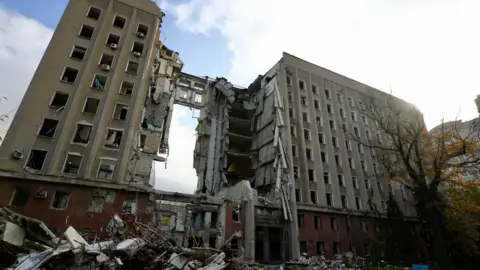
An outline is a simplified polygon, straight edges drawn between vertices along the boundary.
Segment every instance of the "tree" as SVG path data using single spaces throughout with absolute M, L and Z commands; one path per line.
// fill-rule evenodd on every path
M 448 191 L 463 185 L 462 176 L 469 172 L 477 174 L 480 162 L 478 138 L 475 128 L 465 128 L 459 125 L 458 121 L 443 123 L 433 132 L 428 132 L 424 123 L 423 116 L 418 109 L 389 94 L 384 100 L 370 100 L 370 104 L 360 109 L 362 121 L 374 124 L 379 132 L 375 138 L 369 138 L 359 134 L 358 129 L 354 132 L 346 131 L 354 141 L 376 153 L 376 158 L 383 167 L 383 177 L 387 177 L 390 183 L 407 188 L 412 192 L 418 217 L 428 225 L 433 243 L 432 255 L 443 269 L 447 269 L 452 265 L 449 255 L 450 243 L 448 237 L 454 235 L 452 231 L 459 229 L 449 227 L 458 225 L 447 215 L 454 216 L 452 210 L 455 206 L 453 198 L 445 199 L 450 195 Z M 473 238 L 462 244 L 472 247 L 477 239 Z M 468 211 L 471 216 L 479 210 L 473 207 Z

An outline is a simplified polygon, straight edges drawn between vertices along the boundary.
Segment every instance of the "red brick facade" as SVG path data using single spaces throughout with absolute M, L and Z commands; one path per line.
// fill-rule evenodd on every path
M 38 219 L 46 223 L 48 227 L 59 232 L 63 232 L 69 225 L 73 226 L 78 230 L 89 229 L 95 231 L 105 230 L 112 216 L 116 213 L 121 214 L 125 199 L 136 199 L 138 195 L 138 213 L 137 218 L 146 221 L 150 216 L 145 214 L 148 205 L 153 206 L 153 202 L 149 202 L 149 194 L 137 192 L 121 190 L 109 190 L 115 192 L 114 201 L 110 203 L 104 202 L 102 213 L 91 213 L 87 211 L 92 197 L 92 191 L 96 188 L 86 186 L 52 183 L 26 180 L 0 179 L 0 205 L 5 206 L 15 212 Z M 53 198 L 56 191 L 68 191 L 70 194 L 66 210 L 56 210 L 51 208 Z M 29 195 L 25 206 L 11 206 L 10 203 L 16 186 L 30 190 Z M 36 193 L 39 188 L 44 188 L 48 191 L 46 199 L 37 198 Z M 128 217 L 121 217 L 127 220 Z
M 229 239 L 235 232 L 240 231 L 244 236 L 245 234 L 245 211 L 240 211 L 239 220 L 240 221 L 234 221 L 232 217 L 233 217 L 233 211 L 235 206 L 238 205 L 231 202 L 226 203 L 225 227 L 225 240 Z M 242 237 L 242 245 L 245 246 L 245 237 Z

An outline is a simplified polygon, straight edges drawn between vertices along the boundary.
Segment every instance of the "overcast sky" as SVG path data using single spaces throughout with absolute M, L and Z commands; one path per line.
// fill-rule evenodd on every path
M 186 65 L 185 71 L 198 75 L 226 76 L 236 84 L 247 86 L 258 74 L 263 74 L 279 59 L 284 51 L 354 79 L 385 91 L 392 89 L 393 94 L 412 102 L 423 111 L 429 128 L 438 124 L 443 117 L 448 120 L 458 118 L 466 120 L 476 117 L 476 110 L 473 100 L 480 91 L 475 79 L 480 75 L 480 37 L 478 33 L 480 1 L 426 0 L 337 0 L 333 1 L 313 0 L 189 0 L 183 1 L 157 1 L 167 14 L 163 35 L 167 37 L 167 45 L 180 53 Z M 0 103 L 0 113 L 13 112 L 18 105 L 64 7 L 66 0 L 17 0 L 0 0 L 0 77 L 1 83 L 0 94 L 8 97 L 8 101 Z M 163 164 L 156 165 L 157 187 L 164 189 L 191 192 L 196 188 L 196 176 L 192 169 L 195 119 L 189 109 L 176 106 L 170 140 L 170 153 L 166 171 Z M 5 123 L 0 125 L 1 130 L 7 127 Z

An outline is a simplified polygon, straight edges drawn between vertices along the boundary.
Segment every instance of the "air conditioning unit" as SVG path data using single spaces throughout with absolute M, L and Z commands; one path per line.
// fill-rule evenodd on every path
M 133 55 L 138 57 L 142 55 L 140 54 L 142 53 L 135 51 L 134 50 Z
M 114 43 L 111 43 L 110 46 L 112 49 L 117 49 L 118 47 L 118 45 Z
M 141 32 L 137 32 L 137 36 L 141 38 L 142 38 L 146 35 L 145 34 Z
M 111 67 L 109 66 L 111 65 L 106 64 L 102 64 L 101 67 L 103 70 L 108 71 L 109 71 Z
M 23 152 L 15 150 L 12 154 L 12 158 L 17 159 L 22 159 L 23 157 Z

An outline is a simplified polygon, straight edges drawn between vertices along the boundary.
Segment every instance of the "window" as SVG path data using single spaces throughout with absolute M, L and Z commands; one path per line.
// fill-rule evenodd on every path
M 304 135 L 304 139 L 306 140 L 310 140 L 310 131 L 308 129 L 304 129 L 304 133 L 303 131 Z
M 377 164 L 375 163 L 373 163 L 373 169 L 375 173 L 378 173 L 377 168 Z
M 383 193 L 383 187 L 380 181 L 379 183 L 377 180 L 377 187 L 380 193 Z
M 57 91 L 54 94 L 50 103 L 49 106 L 53 108 L 60 108 L 66 106 L 69 96 L 69 94 Z
M 115 106 L 113 117 L 115 119 L 122 120 L 126 120 L 128 111 L 128 105 L 122 104 L 117 103 Z
M 294 178 L 296 178 L 296 180 L 299 176 L 299 170 L 297 166 L 293 166 L 293 170 Z
M 352 150 L 351 143 L 349 140 L 345 140 L 345 144 L 348 151 L 351 151 Z
M 336 217 L 331 217 L 331 229 L 334 230 L 338 230 L 338 226 L 337 219 Z
M 134 83 L 126 81 L 122 81 L 121 88 L 119 93 L 125 95 L 131 95 L 133 91 Z
M 103 210 L 104 204 L 106 200 L 106 197 L 104 193 L 97 191 L 93 191 L 89 206 L 87 212 L 94 213 L 101 213 Z
M 137 29 L 137 35 L 142 38 L 146 36 L 148 33 L 148 26 L 143 24 L 139 24 L 138 28 Z
M 108 36 L 106 44 L 110 46 L 112 49 L 116 49 L 117 48 L 120 41 L 120 36 L 110 33 Z
M 317 204 L 316 191 L 310 191 L 310 199 L 312 204 Z
M 343 96 L 339 93 L 337 93 L 337 99 L 339 103 L 343 103 Z
M 314 216 L 314 225 L 315 229 L 319 230 L 320 229 L 321 231 L 322 227 L 321 216 Z
M 94 31 L 94 27 L 87 25 L 82 25 L 81 29 L 79 33 L 79 36 L 86 39 L 91 39 L 93 35 Z
M 59 210 L 64 210 L 67 208 L 69 200 L 70 194 L 70 193 L 66 191 L 62 191 L 56 190 L 52 200 L 51 207 L 52 209 Z
M 300 191 L 300 189 L 295 189 L 295 194 L 296 202 L 300 202 L 301 197 L 299 196 L 301 196 Z
M 42 124 L 38 132 L 38 136 L 40 136 L 49 138 L 53 138 L 57 127 L 59 122 L 60 121 L 52 119 L 46 118 L 44 118 L 42 122 Z
M 360 199 L 357 197 L 355 197 L 355 201 L 356 207 L 357 210 L 361 210 L 362 209 L 361 206 Z
M 114 56 L 112 55 L 107 54 L 103 53 L 100 61 L 99 64 L 103 69 L 108 71 L 111 67 L 113 63 Z
M 351 112 L 351 117 L 353 122 L 357 122 L 356 112 L 355 114 L 355 112 Z
M 349 157 L 348 160 L 349 164 L 349 168 L 351 169 L 355 169 L 353 159 Z
M 333 245 L 333 247 L 335 254 L 341 254 L 341 247 L 340 242 L 334 242 Z
M 374 157 L 376 156 L 376 150 L 372 148 L 370 150 L 371 155 Z
M 323 125 L 322 120 L 320 116 L 316 116 L 316 122 L 318 127 L 324 126 Z
M 333 114 L 332 108 L 331 104 L 327 104 L 327 111 L 329 114 Z
M 363 110 L 365 109 L 363 101 L 358 101 L 359 107 L 362 111 Z
M 83 157 L 83 156 L 77 154 L 69 153 L 68 152 L 65 162 L 62 172 L 62 173 L 67 174 L 77 175 L 79 172 L 79 171 Z
M 129 60 L 127 64 L 126 71 L 128 73 L 137 74 L 139 66 L 138 62 L 136 62 Z
M 364 126 L 368 126 L 368 122 L 366 116 L 364 115 L 362 115 L 362 122 L 366 125 Z
M 330 99 L 331 98 L 330 95 L 330 90 L 329 89 L 325 89 L 324 91 L 326 99 Z
M 308 175 L 309 181 L 315 181 L 314 170 L 312 169 L 308 169 Z
M 335 163 L 337 167 L 340 167 L 341 165 L 341 161 L 339 155 L 335 155 Z
M 329 124 L 331 129 L 334 130 L 335 130 L 335 124 L 334 120 L 329 120 Z
M 329 177 L 329 173 L 328 172 L 324 172 L 323 179 L 324 177 L 324 183 L 326 184 L 330 184 Z
M 144 48 L 144 44 L 139 42 L 134 42 L 132 49 L 133 54 L 136 56 L 141 56 L 143 53 Z
M 100 100 L 95 98 L 88 97 L 86 100 L 83 110 L 84 113 L 92 114 L 96 114 L 99 106 Z
M 366 233 L 368 229 L 365 221 L 361 221 L 361 225 L 362 231 Z
M 318 100 L 314 100 L 314 108 L 318 110 L 319 109 L 320 109 L 319 101 Z
M 364 150 L 363 145 L 359 144 L 357 144 L 359 153 L 362 154 L 364 154 Z
M 313 160 L 312 151 L 311 149 L 307 148 L 305 150 L 306 156 L 308 160 Z
M 339 174 L 337 176 L 338 182 L 340 187 L 345 187 L 344 179 L 343 175 Z
M 326 193 L 326 196 L 327 206 L 331 206 L 333 205 L 333 201 L 332 194 L 330 193 Z
M 33 170 L 38 171 L 42 170 L 47 154 L 47 151 L 35 149 L 32 149 L 27 160 L 25 167 L 29 168 Z
M 350 107 L 354 107 L 353 99 L 350 97 L 348 97 L 348 103 Z
M 72 83 L 72 85 L 75 81 L 79 71 L 76 69 L 68 67 L 67 66 L 64 70 L 63 75 L 62 73 L 61 81 L 67 83 Z
M 338 147 L 338 142 L 336 137 L 332 137 L 332 143 L 334 147 Z
M 295 126 L 292 125 L 290 128 L 291 134 L 292 137 L 296 137 L 296 131 Z
M 369 244 L 364 244 L 365 252 L 365 256 L 371 256 L 371 249 Z
M 346 118 L 344 109 L 342 108 L 339 109 L 340 113 L 340 116 L 345 119 Z
M 74 45 L 74 47 L 70 55 L 71 58 L 79 60 L 83 60 L 85 56 L 86 52 L 87 49 L 84 47 L 76 45 Z
M 299 80 L 298 84 L 300 89 L 303 90 L 305 90 L 305 82 L 303 80 Z
M 324 163 L 326 163 L 326 153 L 322 151 L 321 154 L 321 161 Z
M 371 134 L 369 130 L 366 130 L 366 136 L 369 141 L 371 140 Z
M 30 190 L 26 188 L 16 186 L 13 191 L 12 197 L 10 202 L 10 206 L 13 206 L 22 207 L 26 205 L 28 201 L 30 194 Z
M 294 119 L 294 112 L 293 108 L 289 108 L 289 117 L 293 119 Z
M 322 133 L 320 133 L 318 134 L 319 142 L 320 144 L 324 144 L 324 138 Z
M 97 75 L 99 74 L 95 75 L 91 85 L 91 88 L 98 90 L 104 90 L 107 81 L 107 77 L 102 75 Z
M 352 177 L 352 182 L 354 189 L 358 189 L 358 183 L 356 177 Z
M 84 124 L 77 123 L 77 126 L 75 134 L 73 140 L 74 143 L 79 143 L 84 144 L 88 143 L 89 139 L 93 126 Z
M 347 127 L 345 123 L 342 123 L 342 130 L 345 132 L 347 129 Z
M 365 179 L 365 186 L 367 190 L 370 190 L 371 189 L 369 180 L 367 179 Z
M 287 85 L 291 85 L 291 76 L 287 75 L 286 77 L 286 81 Z
M 295 145 L 292 145 L 292 156 L 295 157 L 297 156 L 297 149 Z
M 346 195 L 341 195 L 341 198 L 342 208 L 348 208 L 347 200 Z
M 304 226 L 304 216 L 302 214 L 298 214 L 297 216 L 298 226 L 299 228 L 303 228 Z
M 114 26 L 118 28 L 122 28 L 120 29 L 124 28 L 126 21 L 126 19 L 122 17 L 117 15 L 117 17 L 116 15 L 113 22 L 113 26 Z
M 323 255 L 324 253 L 324 242 L 318 241 L 316 243 L 317 254 L 319 255 Z
M 354 132 L 355 136 L 359 136 L 359 132 L 358 127 L 354 127 Z
M 93 20 L 97 20 L 99 19 L 101 14 L 101 10 L 97 8 L 93 7 L 90 7 L 90 8 L 87 14 L 87 17 L 93 19 Z
M 119 130 L 109 129 L 107 129 L 107 132 L 104 147 L 112 149 L 118 149 L 120 146 L 121 140 L 123 135 L 123 131 Z
M 99 168 L 97 174 L 97 178 L 110 179 L 114 178 L 113 177 L 113 174 L 116 162 L 116 160 L 114 159 L 100 158 Z
M 290 92 L 289 91 L 288 96 L 289 101 L 293 101 L 293 94 L 294 93 Z
M 361 163 L 361 167 L 363 171 L 366 171 L 366 168 L 365 163 L 362 159 Z
M 309 121 L 308 118 L 308 114 L 306 112 L 302 112 L 302 118 L 304 122 L 308 122 Z
M 315 94 L 317 93 L 317 86 L 316 85 L 312 85 L 312 93 Z
M 306 96 L 301 96 L 301 103 L 303 106 L 307 106 L 306 100 Z
M 301 255 L 303 253 L 307 253 L 307 246 L 306 241 L 300 241 L 299 243 L 300 251 Z

